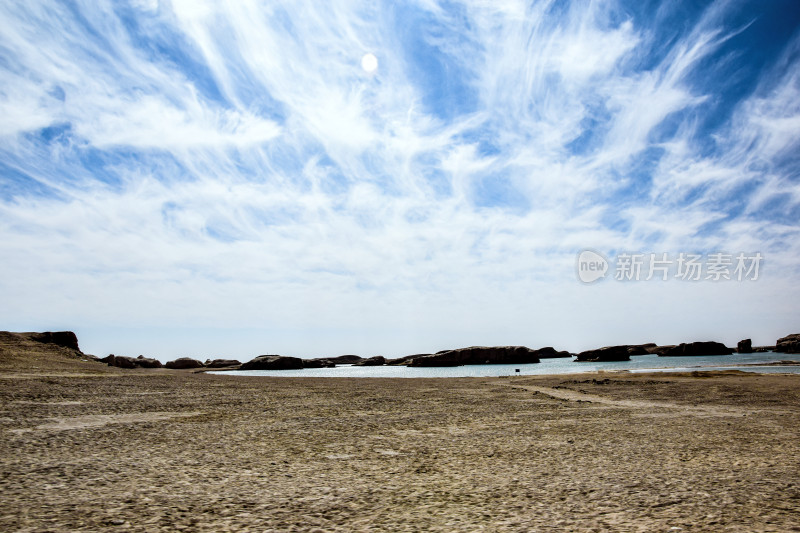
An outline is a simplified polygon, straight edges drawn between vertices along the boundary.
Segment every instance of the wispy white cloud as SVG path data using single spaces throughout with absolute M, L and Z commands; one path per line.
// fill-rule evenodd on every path
M 131 101 L 121 109 L 118 99 L 113 102 L 113 108 L 78 126 L 76 132 L 87 139 L 94 147 L 103 148 L 118 145 L 140 148 L 183 149 L 196 147 L 223 148 L 230 146 L 241 147 L 268 142 L 280 134 L 281 129 L 274 121 L 262 119 L 246 112 L 203 108 L 196 100 L 185 102 L 191 105 L 189 109 L 176 107 L 155 97 L 150 96 Z
M 0 163 L 7 169 L 0 192 L 0 233 L 7 253 L 0 269 L 0 292 L 12 303 L 3 319 L 31 329 L 36 321 L 102 325 L 251 327 L 273 331 L 274 349 L 312 355 L 326 348 L 377 350 L 398 353 L 473 343 L 558 344 L 572 349 L 624 337 L 626 330 L 655 331 L 649 321 L 664 320 L 665 337 L 688 331 L 680 318 L 665 318 L 686 302 L 723 301 L 719 312 L 730 318 L 745 295 L 755 303 L 750 318 L 771 335 L 787 322 L 762 313 L 778 294 L 784 304 L 796 296 L 797 223 L 789 218 L 800 203 L 794 153 L 799 140 L 796 39 L 750 95 L 723 104 L 731 117 L 710 130 L 704 123 L 709 108 L 722 97 L 703 84 L 703 66 L 748 27 L 726 27 L 725 15 L 737 5 L 718 1 L 659 43 L 656 13 L 643 19 L 617 3 L 419 2 L 404 6 L 430 27 L 409 37 L 393 10 L 362 2 L 171 2 L 77 4 L 75 8 L 41 3 L 2 6 Z M 606 283 L 591 289 L 576 282 L 573 260 L 584 246 L 604 251 L 763 251 L 775 270 L 752 288 Z M 359 63 L 367 51 L 379 57 L 378 71 L 367 74 Z M 665 309 L 629 315 L 643 297 Z M 461 98 L 447 114 L 430 106 Z M 443 80 L 440 87 L 424 83 L 426 77 Z

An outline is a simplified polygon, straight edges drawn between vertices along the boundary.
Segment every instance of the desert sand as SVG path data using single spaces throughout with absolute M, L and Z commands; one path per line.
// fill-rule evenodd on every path
M 800 531 L 800 376 L 720 372 L 641 374 L 605 373 L 533 377 L 440 379 L 333 379 L 241 377 L 168 370 L 124 370 L 79 360 L 62 349 L 0 346 L 0 531 L 777 531 Z

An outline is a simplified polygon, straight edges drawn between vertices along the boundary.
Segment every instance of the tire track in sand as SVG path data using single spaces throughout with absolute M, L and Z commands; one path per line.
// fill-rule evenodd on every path
M 712 406 L 694 406 L 661 401 L 637 400 L 618 400 L 592 394 L 566 389 L 517 384 L 513 383 L 503 383 L 502 385 L 542 394 L 557 399 L 575 402 L 585 402 L 631 409 L 654 409 L 679 410 L 683 414 L 693 414 L 699 416 L 740 416 L 757 413 L 765 410 L 745 409 L 732 407 Z M 766 410 L 770 412 L 777 412 L 773 410 Z
M 102 427 L 111 424 L 128 424 L 133 423 L 162 421 L 176 418 L 197 416 L 205 413 L 199 411 L 190 412 L 153 412 L 129 413 L 106 415 L 89 415 L 59 418 L 49 417 L 53 422 L 38 425 L 30 428 L 10 429 L 9 432 L 19 434 L 31 432 L 48 430 L 53 431 L 60 431 Z

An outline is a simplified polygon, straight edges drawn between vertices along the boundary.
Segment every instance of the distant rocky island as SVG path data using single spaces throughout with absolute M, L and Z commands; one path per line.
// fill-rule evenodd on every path
M 631 357 L 653 354 L 663 357 L 728 355 L 734 353 L 773 352 L 793 354 L 800 353 L 800 334 L 792 334 L 777 340 L 774 346 L 753 347 L 750 339 L 741 340 L 734 349 L 718 342 L 704 341 L 660 346 L 654 343 L 610 346 L 584 351 L 576 354 L 549 347 L 534 349 L 523 346 L 474 346 L 429 353 L 415 354 L 389 360 L 381 355 L 363 358 L 357 355 L 346 355 L 308 359 L 279 355 L 260 355 L 244 363 L 238 360 L 225 358 L 208 359 L 204 362 L 190 357 L 182 357 L 162 364 L 159 360 L 141 355 L 133 357 L 110 354 L 102 359 L 83 353 L 79 347 L 77 336 L 71 331 L 60 332 L 22 333 L 0 332 L 6 338 L 56 345 L 77 356 L 119 368 L 134 369 L 138 368 L 151 369 L 165 368 L 179 370 L 292 370 L 308 368 L 328 368 L 340 365 L 372 366 L 449 367 L 466 365 L 503 364 L 524 364 L 539 363 L 541 359 L 574 357 L 574 363 L 628 361 Z

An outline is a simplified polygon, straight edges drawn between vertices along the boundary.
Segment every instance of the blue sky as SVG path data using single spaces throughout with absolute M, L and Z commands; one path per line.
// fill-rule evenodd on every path
M 394 356 L 476 344 L 520 344 L 574 350 L 617 343 L 752 339 L 762 345 L 800 329 L 800 9 L 795 1 L 640 2 L 528 2 L 508 0 L 377 2 L 137 0 L 128 2 L 4 2 L 0 7 L 0 330 L 73 329 L 88 353 L 144 354 L 161 358 L 233 356 L 245 359 L 265 352 L 310 357 L 351 353 Z M 576 256 L 588 248 L 612 258 L 621 253 L 761 253 L 764 258 L 758 280 L 622 282 L 609 278 L 585 285 L 576 278 Z M 379 60 L 374 72 L 361 67 L 366 53 Z

